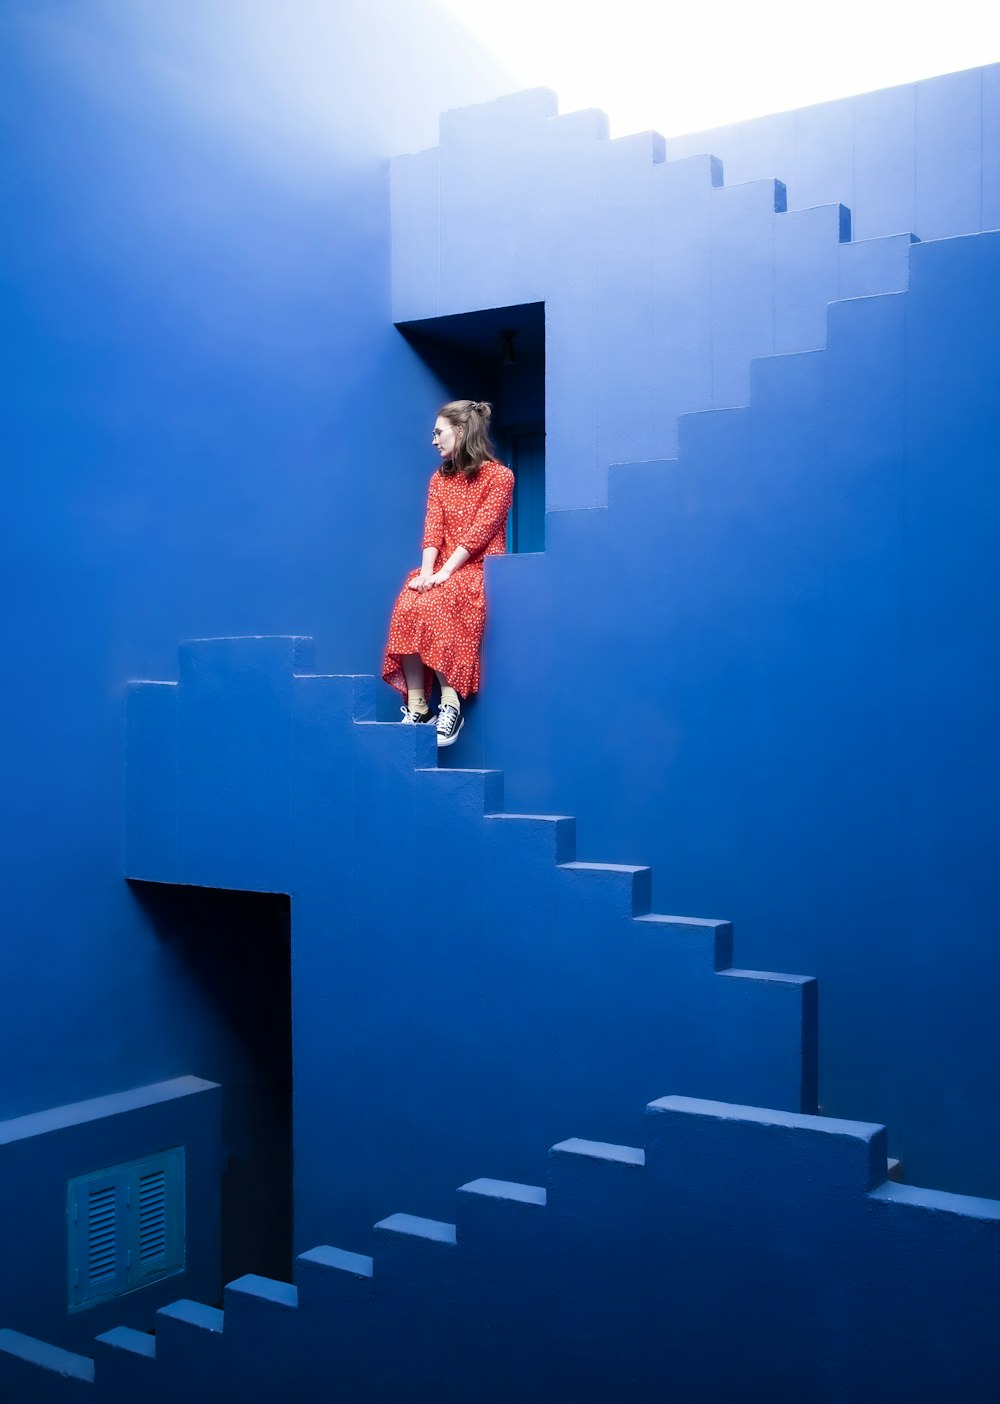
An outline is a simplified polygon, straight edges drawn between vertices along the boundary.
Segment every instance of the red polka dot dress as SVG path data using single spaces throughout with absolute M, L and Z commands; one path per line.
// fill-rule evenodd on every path
M 445 582 L 421 594 L 407 585 L 420 571 L 411 571 L 393 607 L 382 678 L 406 697 L 406 683 L 400 659 L 414 653 L 425 663 L 425 692 L 429 695 L 435 671 L 464 698 L 478 691 L 480 678 L 480 649 L 485 623 L 483 557 L 505 552 L 506 525 L 513 494 L 514 474 L 499 462 L 487 461 L 471 479 L 460 471 L 448 476 L 437 470 L 430 481 L 423 547 L 437 549 L 436 569 L 444 565 L 456 548 L 465 547 L 470 559 Z

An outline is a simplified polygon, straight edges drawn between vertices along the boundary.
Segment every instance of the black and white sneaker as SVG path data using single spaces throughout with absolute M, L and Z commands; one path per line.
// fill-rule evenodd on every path
M 402 724 L 423 724 L 434 720 L 434 714 L 429 708 L 423 712 L 412 710 L 405 706 L 400 708 L 402 715 Z
M 459 708 L 451 704 L 444 704 L 440 706 L 437 721 L 437 744 L 439 748 L 446 747 L 454 743 L 464 723 L 464 719 L 461 714 Z

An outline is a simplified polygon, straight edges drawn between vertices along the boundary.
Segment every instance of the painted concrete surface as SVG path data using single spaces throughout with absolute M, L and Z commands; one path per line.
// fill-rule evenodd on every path
M 671 1096 L 650 1103 L 639 1147 L 572 1138 L 551 1147 L 543 1185 L 480 1178 L 458 1188 L 447 1222 L 398 1213 L 374 1226 L 370 1257 L 321 1247 L 298 1259 L 294 1286 L 247 1277 L 227 1287 L 224 1313 L 183 1301 L 160 1312 L 154 1353 L 134 1336 L 111 1332 L 86 1356 L 55 1362 L 39 1343 L 0 1336 L 0 1379 L 26 1381 L 25 1401 L 88 1398 L 99 1404 L 123 1404 L 141 1377 L 144 1399 L 163 1404 L 198 1397 L 348 1401 L 577 1400 L 721 1399 L 938 1401 L 955 1397 L 981 1404 L 995 1397 L 1000 1359 L 989 1303 L 998 1297 L 998 1205 L 887 1183 L 884 1127 Z M 96 1380 L 89 1387 L 57 1374 L 59 1364 Z
M 545 156 L 543 195 L 517 229 L 531 284 L 498 271 L 487 296 L 497 304 L 538 296 L 546 301 L 546 552 L 490 562 L 491 615 L 483 697 L 466 726 L 463 763 L 501 767 L 511 808 L 573 812 L 584 857 L 652 864 L 658 907 L 734 918 L 746 964 L 816 973 L 824 991 L 823 1107 L 884 1122 L 912 1177 L 953 1190 L 997 1195 L 996 1082 L 988 1032 L 1000 987 L 990 944 L 996 908 L 996 621 L 996 432 L 998 237 L 989 228 L 995 67 L 820 109 L 784 116 L 666 147 L 651 134 L 611 141 L 595 114 L 553 115 L 543 96 L 451 118 L 441 129 L 440 158 L 474 131 L 480 159 L 506 180 L 530 133 Z M 471 221 L 477 233 L 434 263 L 439 312 L 466 289 L 466 267 L 492 251 L 489 221 Z M 414 207 L 406 180 L 394 194 L 395 247 L 425 236 L 440 211 Z M 393 289 L 397 316 L 417 304 L 404 259 Z M 957 198 L 955 181 L 976 184 L 977 200 Z M 801 175 L 811 161 L 819 174 L 803 196 Z M 522 143 L 497 139 L 498 123 Z
M 584 1125 L 596 1136 L 624 1139 L 639 1129 L 627 1112 L 665 1083 L 710 1095 L 814 1111 L 816 1102 L 816 997 L 812 979 L 734 968 L 729 923 L 651 913 L 651 873 L 644 867 L 576 862 L 572 818 L 506 813 L 498 772 L 437 769 L 433 732 L 373 721 L 373 680 L 297 673 L 309 656 L 308 641 L 291 638 L 200 640 L 184 646 L 178 684 L 134 683 L 129 694 L 127 870 L 131 878 L 172 884 L 277 886 L 291 892 L 296 1240 L 302 1249 L 335 1233 L 349 1249 L 407 1193 L 425 1216 L 440 1213 L 448 1176 L 472 1177 L 486 1162 L 507 1179 L 524 1174 L 539 1146 Z

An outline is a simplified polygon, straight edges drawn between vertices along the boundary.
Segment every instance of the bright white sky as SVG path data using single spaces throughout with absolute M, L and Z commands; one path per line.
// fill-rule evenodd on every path
M 561 112 L 597 106 L 608 114 L 614 136 L 651 128 L 669 136 L 1000 61 L 1000 1 L 991 0 L 741 0 L 498 0 L 439 0 L 485 46 L 522 87 L 547 86 L 559 93 Z

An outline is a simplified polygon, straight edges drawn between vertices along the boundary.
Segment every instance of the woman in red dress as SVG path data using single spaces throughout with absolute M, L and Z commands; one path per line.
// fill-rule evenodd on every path
M 462 728 L 461 701 L 479 690 L 480 648 L 485 622 L 483 557 L 503 553 L 514 482 L 512 471 L 498 462 L 488 434 L 491 405 L 460 399 L 443 406 L 436 419 L 432 439 L 442 461 L 429 485 L 421 567 L 411 572 L 394 606 L 382 677 L 405 697 L 403 724 L 421 724 L 434 719 L 428 701 L 436 674 L 441 692 L 437 721 L 438 747 L 451 746 Z

